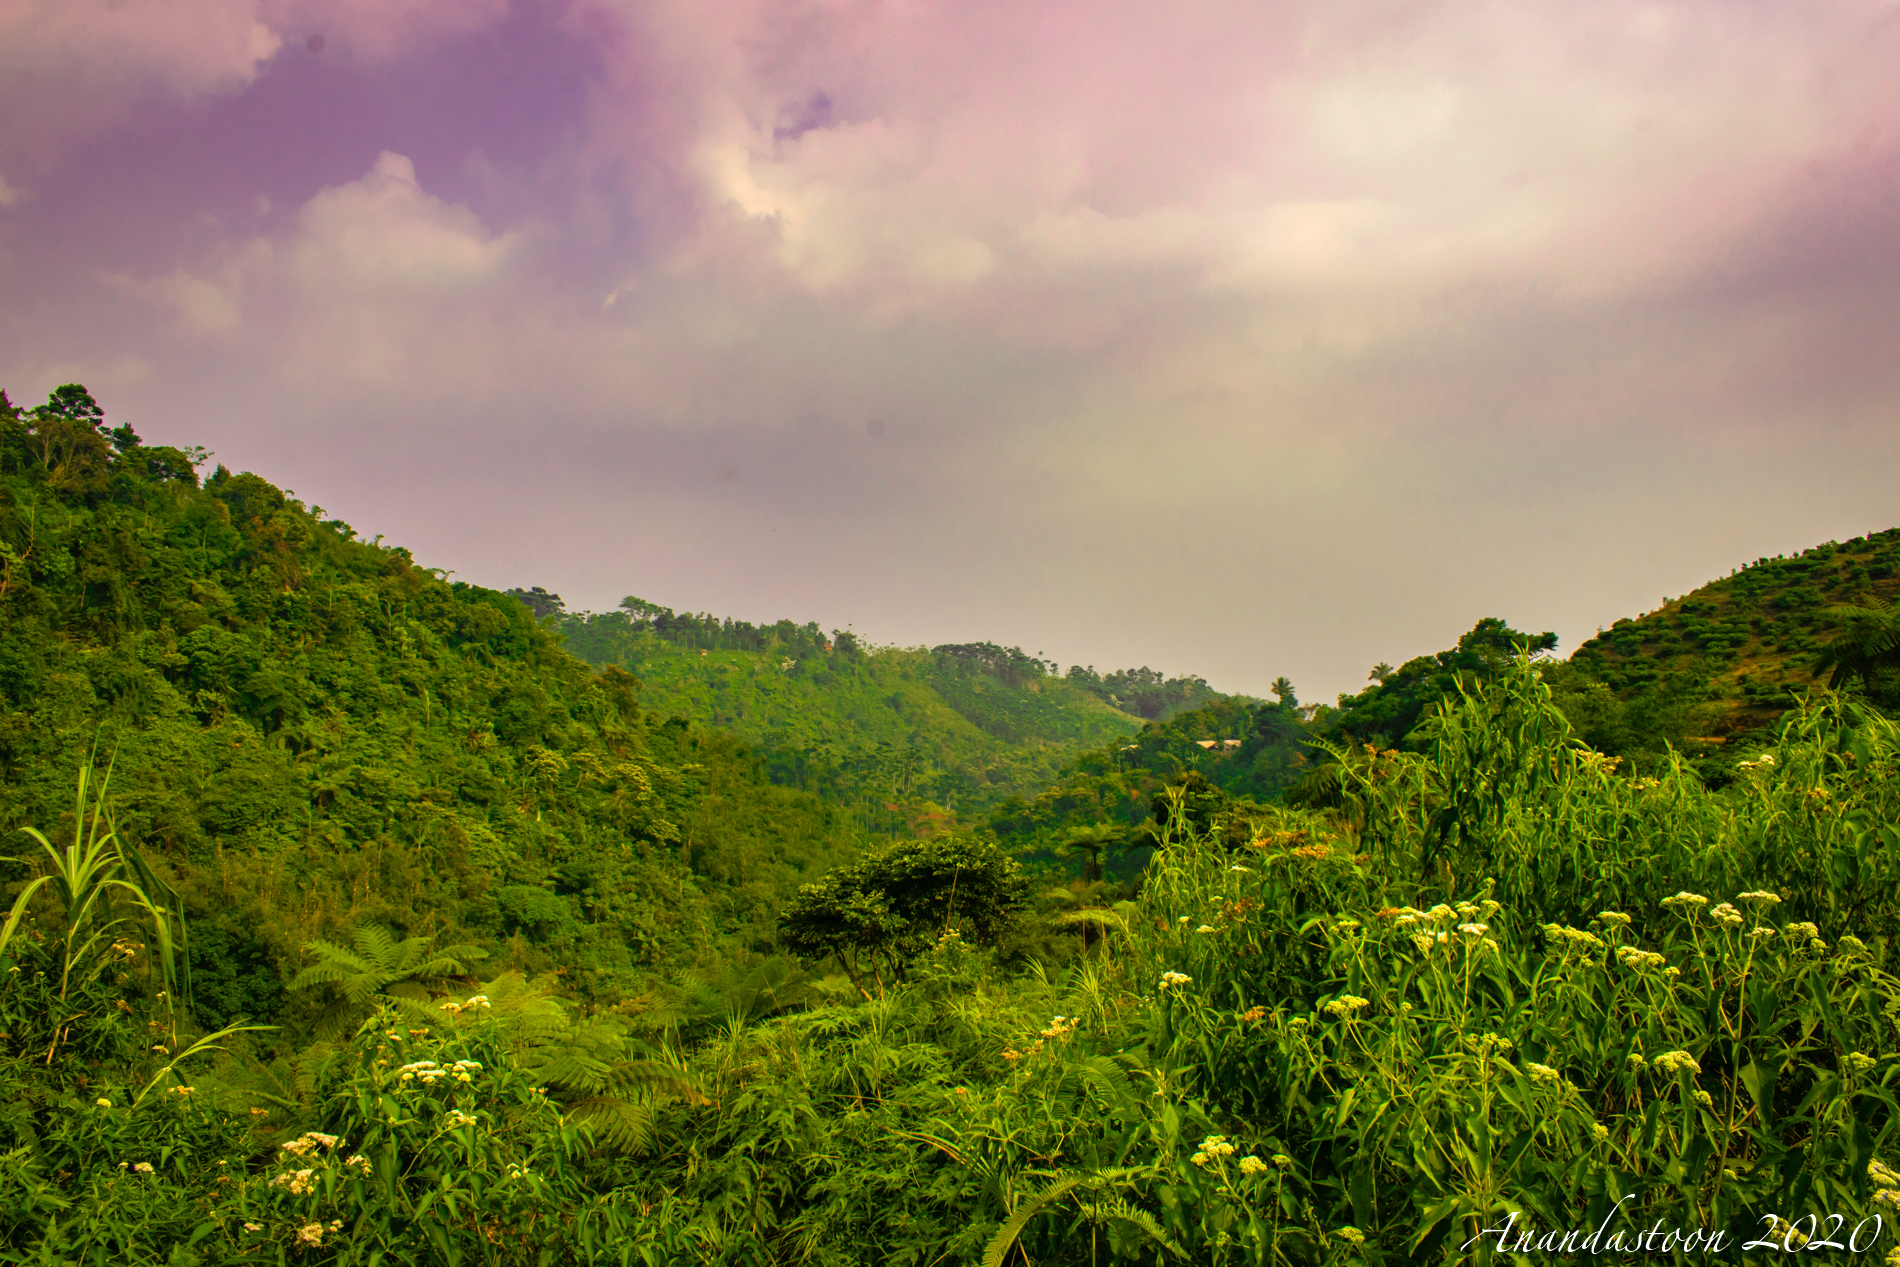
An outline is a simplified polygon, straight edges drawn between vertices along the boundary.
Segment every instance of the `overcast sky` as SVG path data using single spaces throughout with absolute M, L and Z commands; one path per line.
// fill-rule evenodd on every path
M 793 616 L 901 644 L 988 639 L 1103 668 L 1145 664 L 1259 695 L 1284 672 L 1310 701 L 1359 687 L 1371 665 L 1443 648 L 1484 615 L 1578 641 L 1750 560 L 1900 524 L 1900 4 L 1853 0 L 1787 2 L 941 0 L 0 0 L 0 385 L 20 404 L 76 380 L 153 442 L 202 445 L 467 581 L 558 590 L 573 608 L 609 609 L 622 595 L 757 620 Z

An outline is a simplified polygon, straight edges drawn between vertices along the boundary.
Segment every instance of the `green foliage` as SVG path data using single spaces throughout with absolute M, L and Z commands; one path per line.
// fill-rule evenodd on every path
M 106 939 L 129 920 L 112 915 L 114 896 L 135 906 L 151 925 L 168 1000 L 178 988 L 179 935 L 183 930 L 175 895 L 154 877 L 138 853 L 121 842 L 107 819 L 105 797 L 109 779 L 97 779 L 89 762 L 78 773 L 71 844 L 58 849 L 36 827 L 20 828 L 41 847 L 44 871 L 21 887 L 0 930 L 0 963 L 5 959 L 36 897 L 43 889 L 56 900 L 55 917 L 59 932 L 54 951 L 59 971 L 58 1007 L 65 1008 L 75 986 L 104 971 L 121 942 L 108 947 Z M 41 863 L 41 858 L 7 858 L 8 863 Z M 93 798 L 88 806 L 88 783 L 93 784 Z
M 838 957 L 862 989 L 866 962 L 879 979 L 900 974 L 903 964 L 937 936 L 967 933 L 978 944 L 995 942 L 1025 902 L 1027 883 L 1020 866 L 992 841 L 956 834 L 893 842 L 871 849 L 857 862 L 835 870 L 802 889 L 780 918 L 781 939 L 790 949 L 813 958 Z
M 1816 670 L 1830 670 L 1829 686 L 1839 689 L 1855 684 L 1888 703 L 1896 697 L 1896 674 L 1900 674 L 1900 614 L 1891 603 L 1875 597 L 1864 603 L 1837 605 L 1822 613 L 1834 632 L 1817 657 Z
M 1161 721 L 1219 696 L 1199 676 L 1184 676 L 1170 679 L 1160 672 L 1146 667 L 1099 675 L 1092 666 L 1072 666 L 1066 676 L 1066 680 L 1125 711 L 1149 721 Z
M 75 387 L 28 414 L 7 407 L 0 461 L 0 828 L 47 825 L 71 808 L 72 770 L 95 745 L 114 750 L 118 834 L 90 862 L 143 889 L 162 911 L 164 888 L 205 935 L 194 958 L 206 988 L 198 1021 L 219 1026 L 246 1015 L 308 1025 L 326 1003 L 316 992 L 284 992 L 308 941 L 346 942 L 354 926 L 385 925 L 402 938 L 489 944 L 522 968 L 570 967 L 569 988 L 607 1002 L 647 989 L 651 975 L 770 945 L 779 904 L 812 875 L 855 854 L 863 829 L 813 794 L 774 785 L 745 743 L 642 708 L 631 676 L 581 664 L 513 598 L 438 576 L 253 476 L 217 469 L 199 488 L 189 454 L 109 439 L 95 402 Z
M 332 1001 L 317 1017 L 312 1028 L 319 1039 L 334 1039 L 382 997 L 414 1008 L 430 999 L 429 986 L 466 972 L 464 962 L 488 957 L 486 951 L 473 945 L 459 945 L 433 950 L 429 936 L 416 936 L 398 941 L 382 926 L 361 923 L 354 931 L 350 950 L 319 939 L 306 948 L 312 960 L 289 984 L 290 991 L 327 987 Z
M 763 625 L 684 614 L 630 597 L 618 613 L 564 615 L 551 624 L 571 652 L 596 665 L 615 666 L 638 678 L 647 707 L 729 730 L 753 743 L 775 783 L 809 791 L 850 810 L 857 822 L 885 836 L 923 833 L 981 813 L 1007 796 L 1033 793 L 1078 753 L 1134 731 L 1140 722 L 1088 690 L 1047 674 L 1042 661 L 992 644 L 947 645 L 933 650 L 865 647 L 846 630 L 825 635 L 816 623 Z
M 1761 559 L 1638 618 L 1620 620 L 1580 646 L 1571 658 L 1579 691 L 1600 687 L 1602 694 L 1590 707 L 1597 721 L 1589 740 L 1610 753 L 1639 760 L 1670 745 L 1687 751 L 1712 778 L 1729 761 L 1722 750 L 1768 738 L 1778 718 L 1815 679 L 1816 670 L 1842 670 L 1832 683 L 1838 689 L 1852 680 L 1886 705 L 1898 702 L 1885 670 L 1868 679 L 1860 672 L 1853 647 L 1881 626 L 1873 616 L 1900 591 L 1900 529 L 1837 543 L 1830 542 L 1795 555 Z
M 1372 672 L 1373 684 L 1356 695 L 1339 697 L 1337 710 L 1328 710 L 1319 721 L 1322 735 L 1335 743 L 1395 746 L 1407 736 L 1435 703 L 1465 685 L 1493 680 L 1501 669 L 1521 654 L 1544 655 L 1556 648 L 1556 634 L 1548 632 L 1534 635 L 1517 631 L 1498 618 L 1485 618 L 1461 637 L 1454 648 L 1434 655 L 1412 658 L 1395 671 L 1383 663 Z
M 1226 696 L 1163 722 L 1148 723 L 1138 734 L 1083 754 L 1033 798 L 1011 798 L 992 810 L 988 824 L 1003 839 L 1020 850 L 1046 851 L 1057 858 L 1072 856 L 1075 832 L 1114 828 L 1128 847 L 1119 854 L 1124 871 L 1140 862 L 1139 849 L 1151 838 L 1169 787 L 1192 787 L 1195 822 L 1205 831 L 1216 818 L 1245 835 L 1244 823 L 1262 804 L 1276 800 L 1308 767 L 1311 730 L 1293 706 Z

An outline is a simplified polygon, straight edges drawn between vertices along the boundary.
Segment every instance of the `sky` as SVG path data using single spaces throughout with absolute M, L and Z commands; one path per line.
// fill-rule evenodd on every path
M 1486 0 L 381 0 L 0 0 L 0 387 L 22 405 L 75 380 L 153 443 L 199 444 L 464 581 L 558 591 L 572 609 L 610 610 L 624 595 L 756 621 L 791 616 L 901 646 L 986 639 L 1101 670 L 1146 665 L 1257 695 L 1284 673 L 1308 702 L 1360 688 L 1372 666 L 1442 649 L 1486 615 L 1561 636 L 1560 650 L 1752 560 L 1900 525 L 1900 61 L 1900 4 Z

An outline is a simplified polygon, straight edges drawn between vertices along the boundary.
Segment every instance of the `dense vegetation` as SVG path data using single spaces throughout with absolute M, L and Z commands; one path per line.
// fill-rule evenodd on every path
M 506 945 L 505 962 L 528 970 L 563 967 L 576 987 L 612 999 L 637 988 L 650 968 L 717 964 L 769 944 L 776 911 L 802 881 L 856 850 L 851 816 L 808 793 L 773 785 L 741 740 L 640 707 L 633 678 L 573 660 L 518 601 L 419 568 L 404 551 L 366 542 L 255 476 L 217 469 L 200 487 L 187 455 L 99 433 L 88 403 L 56 400 L 30 415 L 0 419 L 0 613 L 0 826 L 54 825 L 68 805 L 75 764 L 90 750 L 111 762 L 118 827 L 166 868 L 194 919 L 195 1003 L 207 1024 L 240 1014 L 275 1019 L 305 943 L 371 921 L 442 939 Z
M 0 825 L 13 830 L 0 960 L 0 1263 L 1372 1264 L 1484 1260 L 1602 1225 L 1615 1253 L 1654 1226 L 1797 1244 L 1839 1214 L 1857 1249 L 1894 1250 L 1900 1074 L 1900 731 L 1879 706 L 1899 641 L 1878 594 L 1836 620 L 1834 691 L 1814 687 L 1708 780 L 1678 751 L 1626 761 L 1581 741 L 1602 668 L 1559 664 L 1497 621 L 1333 710 L 1237 699 L 1069 736 L 1060 779 L 989 807 L 988 830 L 865 819 L 859 782 L 796 772 L 778 750 L 653 708 L 673 688 L 756 730 L 860 742 L 879 690 L 924 702 L 1013 691 L 1068 710 L 1102 702 L 988 644 L 880 653 L 797 624 L 707 647 L 660 636 L 640 609 L 573 622 L 553 603 L 452 584 L 248 474 L 196 476 L 203 454 L 144 446 L 75 388 L 0 418 Z M 1014 696 L 986 728 L 940 705 L 998 746 L 1036 742 Z M 619 649 L 597 670 L 565 652 L 592 632 Z M 1075 869 L 1027 870 L 1003 842 Z
M 847 806 L 872 830 L 896 835 L 975 817 L 1001 799 L 1033 793 L 1080 753 L 1137 730 L 1142 721 L 1120 710 L 1099 678 L 1055 675 L 1050 664 L 1016 649 L 982 643 L 908 649 L 864 646 L 849 632 L 786 620 L 770 625 L 685 614 L 630 596 L 616 613 L 561 615 L 547 626 L 564 637 L 567 650 L 594 665 L 618 667 L 639 677 L 647 706 L 743 736 L 753 744 L 771 777 L 781 784 L 823 794 L 829 803 Z M 1210 698 L 1203 681 L 1193 694 L 1177 678 L 1170 688 L 1182 701 Z M 1157 693 L 1139 698 L 1160 712 Z M 1140 670 L 1110 677 L 1140 679 Z M 533 591 L 515 591 L 532 604 Z

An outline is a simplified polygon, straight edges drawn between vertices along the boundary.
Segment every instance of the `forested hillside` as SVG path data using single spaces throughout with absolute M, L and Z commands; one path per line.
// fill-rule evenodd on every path
M 1087 1264 L 1345 1267 L 1501 1261 L 1574 1228 L 1600 1229 L 1620 1255 L 1656 1226 L 1795 1248 L 1824 1227 L 1892 1263 L 1900 1187 L 1900 728 L 1880 706 L 1900 662 L 1900 619 L 1873 594 L 1816 653 L 1840 669 L 1706 777 L 1669 739 L 1695 711 L 1641 713 L 1649 669 L 1633 657 L 1553 660 L 1552 642 L 1486 619 L 1449 651 L 1411 661 L 1333 708 L 1302 707 L 1283 678 L 1272 701 L 1196 697 L 1143 723 L 1101 698 L 1108 685 L 987 643 L 879 652 L 813 625 L 738 626 L 634 603 L 614 617 L 563 617 L 556 596 L 455 585 L 255 476 L 141 441 L 74 386 L 28 412 L 0 402 L 0 822 L 16 845 L 0 869 L 0 1264 L 333 1267 Z M 1669 689 L 1701 708 L 1721 700 L 1715 609 L 1683 607 L 1712 634 Z M 1734 659 L 1780 647 L 1778 617 L 1764 616 Z M 1782 613 L 1765 583 L 1723 601 Z
M 1642 616 L 1620 620 L 1576 649 L 1569 662 L 1592 680 L 1600 681 L 1627 707 L 1652 707 L 1680 700 L 1700 705 L 1699 734 L 1730 744 L 1770 728 L 1807 687 L 1830 676 L 1817 667 L 1839 622 L 1830 608 L 1891 600 L 1900 592 L 1900 529 L 1892 529 L 1841 543 L 1829 542 L 1790 556 L 1760 559 Z
M 215 469 L 200 487 L 192 454 L 140 444 L 128 427 L 106 433 L 91 399 L 75 388 L 28 416 L 6 409 L 0 440 L 0 828 L 56 825 L 69 810 L 74 769 L 89 752 L 108 767 L 119 828 L 171 876 L 192 918 L 197 1009 L 208 1023 L 239 1015 L 276 1018 L 305 943 L 371 920 L 455 943 L 475 939 L 506 949 L 496 961 L 566 971 L 576 989 L 613 998 L 635 990 L 651 969 L 709 962 L 770 944 L 777 909 L 808 873 L 846 857 L 858 838 L 851 817 L 809 793 L 773 785 L 742 740 L 642 708 L 633 678 L 577 661 L 511 597 L 443 579 L 398 549 L 370 543 L 256 476 Z
M 740 734 L 754 743 L 775 779 L 853 807 L 864 822 L 886 831 L 951 814 L 971 822 L 1000 799 L 1033 794 L 1077 754 L 1138 730 L 1143 720 L 1117 706 L 1124 699 L 1158 717 L 1216 696 L 1200 678 L 1167 679 L 1148 669 L 1101 676 L 1079 666 L 1064 677 L 1039 658 L 989 643 L 947 644 L 930 649 L 863 646 L 848 630 L 824 634 L 817 622 L 762 625 L 675 612 L 631 597 L 617 613 L 561 615 L 551 622 L 572 652 L 593 664 L 618 666 L 639 677 L 648 706 Z

